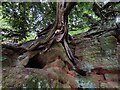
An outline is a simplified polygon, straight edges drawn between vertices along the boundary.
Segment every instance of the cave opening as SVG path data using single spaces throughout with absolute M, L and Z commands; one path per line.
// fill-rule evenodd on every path
M 28 68 L 37 68 L 41 69 L 44 68 L 45 64 L 46 63 L 41 62 L 44 60 L 40 60 L 38 57 L 38 56 L 39 55 L 35 56 L 29 60 L 29 61 L 25 67 Z

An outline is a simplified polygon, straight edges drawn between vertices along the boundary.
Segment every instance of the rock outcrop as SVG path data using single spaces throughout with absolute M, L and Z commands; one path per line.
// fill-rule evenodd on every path
M 3 83 L 3 88 L 13 88 L 17 87 L 24 88 L 107 88 L 111 88 L 120 89 L 119 82 L 120 84 L 120 77 L 119 79 L 120 72 L 120 68 L 119 64 L 120 60 L 120 44 L 115 37 L 110 34 L 101 34 L 99 37 L 98 34 L 91 34 L 89 35 L 85 33 L 82 34 L 79 34 L 75 36 L 74 36 L 73 40 L 69 43 L 69 45 L 74 55 L 74 57 L 78 59 L 80 63 L 79 64 L 81 72 L 81 74 L 78 74 L 78 73 L 74 71 L 74 66 L 67 56 L 63 48 L 60 43 L 55 44 L 47 51 L 41 54 L 39 50 L 37 51 L 31 52 L 30 53 L 25 55 L 29 56 L 28 61 L 23 64 L 22 63 L 23 67 L 16 67 L 17 57 L 22 54 L 20 53 L 15 53 L 14 50 L 3 48 L 3 57 L 5 57 L 5 59 L 1 62 L 3 62 L 3 66 L 2 70 L 3 70 L 2 74 L 3 78 L 2 85 Z M 83 75 L 82 71 L 83 72 L 85 73 Z

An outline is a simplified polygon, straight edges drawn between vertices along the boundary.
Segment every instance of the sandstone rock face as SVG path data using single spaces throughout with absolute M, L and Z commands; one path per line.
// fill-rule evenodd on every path
M 23 88 L 57 88 L 77 88 L 78 86 L 77 82 L 76 81 L 76 75 L 77 75 L 75 71 L 73 70 L 72 69 L 73 65 L 64 52 L 63 46 L 62 48 L 60 44 L 56 45 L 53 45 L 48 51 L 48 52 L 40 54 L 39 52 L 36 56 L 36 52 L 35 51 L 30 53 L 31 52 L 23 54 L 31 57 L 28 58 L 30 58 L 28 63 L 25 67 L 27 68 L 21 67 L 12 67 L 6 68 L 8 67 L 3 67 L 3 80 L 2 85 L 3 83 L 3 88 L 10 88 L 8 87 L 14 88 L 18 88 L 16 87 Z M 35 69 L 32 65 L 37 65 L 39 66 L 35 66 L 39 69 Z M 33 57 L 34 54 L 31 54 L 35 52 L 35 56 Z M 32 63 L 32 62 L 36 62 L 37 63 Z
M 89 88 L 90 86 L 85 83 L 85 84 L 82 83 L 87 81 L 87 84 L 89 81 L 92 85 L 93 82 L 92 88 L 120 88 L 119 86 L 120 78 L 119 79 L 120 71 L 120 64 L 119 66 L 120 58 L 120 43 L 118 43 L 116 39 L 112 35 L 104 36 L 104 35 L 98 38 L 95 36 L 91 38 L 91 37 L 82 38 L 78 38 L 79 36 L 74 39 L 82 42 L 77 42 L 75 50 L 75 56 L 79 58 L 79 60 L 81 60 L 80 64 L 80 68 L 85 71 L 86 71 L 87 75 L 80 79 L 81 80 L 82 78 L 82 81 L 80 81 L 80 86 L 82 87 Z M 91 78 L 91 80 L 87 79 L 87 78 Z M 84 78 L 86 77 L 86 81 Z
M 2 74 L 3 72 L 3 80 L 2 82 L 3 88 L 22 88 L 20 89 L 29 88 L 77 88 L 78 86 L 77 82 L 75 81 L 76 79 L 76 75 L 74 71 L 73 72 L 68 69 L 67 66 L 64 66 L 64 67 L 60 65 L 60 61 L 58 64 L 58 61 L 56 61 L 52 63 L 47 66 L 46 66 L 42 69 L 35 69 L 31 68 L 33 69 L 27 68 L 16 68 L 18 67 L 12 68 L 13 67 L 9 68 L 5 68 L 1 69 L 3 70 Z
M 17 87 L 24 88 L 72 88 L 92 88 L 90 89 L 97 88 L 105 88 L 120 89 L 120 84 L 119 86 L 120 78 L 119 79 L 120 71 L 120 64 L 119 66 L 120 58 L 120 43 L 117 42 L 116 38 L 115 38 L 111 35 L 102 35 L 99 37 L 95 36 L 91 37 L 87 37 L 86 38 L 84 34 L 80 35 L 82 34 L 75 36 L 73 41 L 70 42 L 73 42 L 69 44 L 72 51 L 75 57 L 79 60 L 79 64 L 81 71 L 81 72 L 85 72 L 87 74 L 79 74 L 74 71 L 73 66 L 74 66 L 67 56 L 63 48 L 60 43 L 58 43 L 54 45 L 46 52 L 41 54 L 38 50 L 36 54 L 31 54 L 37 51 L 32 52 L 28 52 L 30 53 L 26 55 L 29 56 L 29 61 L 25 67 L 14 67 L 18 56 L 20 56 L 18 54 L 13 52 L 12 50 L 7 50 L 8 54 L 4 53 L 9 59 L 3 61 L 4 66 L 3 67 L 3 78 L 2 85 L 3 83 L 3 88 Z M 15 57 L 11 57 L 11 56 L 11 55 Z

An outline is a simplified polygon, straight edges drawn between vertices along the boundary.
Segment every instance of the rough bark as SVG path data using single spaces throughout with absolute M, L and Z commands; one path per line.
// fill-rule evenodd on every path
M 23 88 L 27 87 L 28 88 L 36 88 L 40 87 L 45 88 L 95 88 L 120 88 L 118 84 L 120 78 L 116 76 L 120 74 L 119 59 L 120 61 L 120 44 L 115 36 L 113 35 L 115 30 L 91 30 L 87 32 L 79 34 L 74 36 L 73 39 L 68 42 L 68 24 L 67 26 L 68 19 L 68 15 L 76 3 L 67 3 L 63 2 L 61 3 L 57 3 L 56 19 L 55 22 L 52 27 L 45 31 L 50 31 L 48 32 L 42 31 L 40 36 L 38 39 L 32 40 L 17 46 L 3 45 L 3 51 L 2 51 L 4 59 L 2 62 L 3 62 L 3 79 L 2 84 L 3 82 L 3 88 L 18 87 Z M 114 86 L 110 85 L 114 83 Z M 45 34 L 44 36 L 41 34 Z

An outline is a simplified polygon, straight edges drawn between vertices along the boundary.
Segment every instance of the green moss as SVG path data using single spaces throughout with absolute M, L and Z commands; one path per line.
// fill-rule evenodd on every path
M 62 84 L 57 80 L 56 79 L 53 83 L 53 88 L 56 88 L 54 89 L 58 88 L 62 88 Z
M 100 88 L 115 88 L 119 89 L 120 88 L 118 82 L 110 82 L 112 83 L 101 82 L 100 84 Z
M 36 77 L 31 77 L 27 80 L 26 85 L 26 87 L 29 88 L 38 88 L 38 83 L 37 85 L 38 81 L 38 78 Z M 23 86 L 24 87 L 25 87 L 24 83 Z
M 116 38 L 113 36 L 109 36 L 104 38 L 106 39 L 104 41 L 106 46 L 109 46 L 106 48 L 115 49 L 116 48 L 117 42 Z
M 101 37 L 100 41 L 101 45 L 102 53 L 101 51 L 102 55 L 107 56 L 108 56 L 112 55 L 115 51 L 115 49 L 117 45 L 117 41 L 115 37 L 113 36 L 105 36 L 107 37 L 103 36 L 104 37 Z
M 53 45 L 49 51 L 49 55 L 54 55 L 53 50 L 54 50 L 58 51 L 59 49 L 59 52 L 63 53 L 64 51 L 64 49 L 61 43 L 55 43 L 57 44 L 53 44 Z
M 96 60 L 96 58 L 100 55 L 101 51 L 102 50 L 98 47 L 94 47 L 96 48 L 85 48 L 87 49 L 82 52 L 82 56 L 86 59 L 91 61 Z
M 100 88 L 107 88 L 109 86 L 105 83 L 100 83 Z
M 57 80 L 56 79 L 53 83 L 53 88 L 56 90 L 58 90 L 58 88 L 71 88 L 69 84 L 67 83 L 63 84 L 61 83 Z
M 25 82 L 27 83 L 23 84 L 23 89 L 24 87 L 29 88 L 49 88 L 49 85 L 48 80 L 43 77 L 33 76 L 29 77 L 29 79 Z

